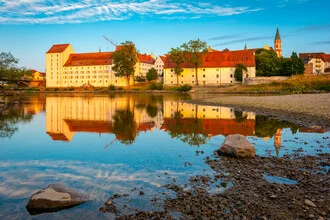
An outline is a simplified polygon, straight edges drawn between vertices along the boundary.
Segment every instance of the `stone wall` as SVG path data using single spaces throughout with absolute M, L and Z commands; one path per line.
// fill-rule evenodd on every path
M 284 76 L 274 76 L 270 77 L 255 77 L 245 78 L 243 84 L 248 85 L 252 85 L 265 84 L 278 81 L 283 81 L 288 79 L 290 77 Z

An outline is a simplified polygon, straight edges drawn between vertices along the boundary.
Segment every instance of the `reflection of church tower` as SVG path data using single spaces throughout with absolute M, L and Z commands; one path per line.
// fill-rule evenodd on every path
M 274 42 L 274 48 L 276 53 L 278 57 L 282 57 L 282 48 L 280 35 L 278 27 L 276 33 L 276 34 Z
M 274 137 L 274 144 L 276 152 L 277 157 L 278 156 L 281 145 L 281 141 L 282 129 L 278 128 Z

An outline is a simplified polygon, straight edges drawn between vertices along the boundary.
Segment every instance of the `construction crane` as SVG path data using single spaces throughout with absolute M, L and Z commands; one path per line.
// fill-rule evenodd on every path
M 107 38 L 107 37 L 103 35 L 103 39 L 104 37 L 105 39 L 106 40 L 116 47 L 117 47 L 117 44 L 111 40 Z

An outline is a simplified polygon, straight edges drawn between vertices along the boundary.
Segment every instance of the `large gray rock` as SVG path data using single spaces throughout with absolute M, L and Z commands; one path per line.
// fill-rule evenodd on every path
M 242 157 L 254 157 L 256 151 L 252 143 L 251 143 L 247 140 L 245 136 L 237 134 L 233 135 L 231 135 L 227 136 L 225 140 L 218 150 L 218 152 L 222 155 L 228 156 L 241 158 Z
M 66 187 L 60 183 L 56 183 L 54 184 L 49 184 L 46 188 L 39 191 L 33 194 L 30 199 L 26 207 L 30 214 L 33 215 L 40 214 L 46 212 L 51 212 L 58 211 L 62 209 L 70 208 L 83 203 L 89 201 L 89 199 L 87 195 L 78 192 L 72 189 Z

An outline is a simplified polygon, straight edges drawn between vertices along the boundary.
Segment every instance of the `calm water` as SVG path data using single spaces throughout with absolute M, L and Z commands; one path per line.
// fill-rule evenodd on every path
M 162 199 L 176 196 L 173 192 L 161 186 L 172 183 L 184 186 L 192 176 L 203 174 L 215 174 L 204 161 L 223 142 L 226 135 L 233 134 L 244 134 L 257 147 L 257 154 L 265 156 L 280 156 L 297 151 L 301 154 L 312 154 L 330 152 L 329 133 L 320 127 L 310 130 L 285 122 L 281 122 L 250 112 L 238 112 L 230 108 L 187 104 L 182 101 L 190 97 L 133 95 L 131 96 L 48 96 L 13 97 L 5 104 L 0 104 L 0 219 L 50 219 L 67 218 L 79 215 L 80 218 L 93 219 L 114 218 L 109 214 L 104 214 L 97 210 L 114 194 L 126 194 L 130 196 L 117 200 L 117 205 L 126 213 L 131 213 L 137 210 L 161 210 Z M 94 200 L 73 208 L 57 212 L 30 216 L 25 207 L 33 193 L 57 181 L 86 193 Z M 217 183 L 208 190 L 213 193 L 221 193 L 224 189 Z M 146 194 L 140 196 L 140 190 Z M 149 201 L 156 197 L 156 202 Z

